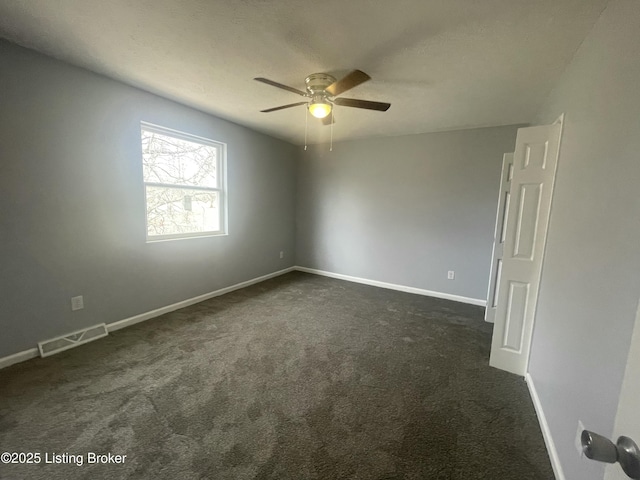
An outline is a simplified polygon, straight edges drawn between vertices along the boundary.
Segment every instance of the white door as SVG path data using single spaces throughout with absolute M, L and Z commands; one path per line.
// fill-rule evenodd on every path
M 491 268 L 489 283 L 489 288 L 487 298 L 487 305 L 485 311 L 485 321 L 493 323 L 495 318 L 498 296 L 498 286 L 500 281 L 502 266 L 503 248 L 506 235 L 506 217 L 510 200 L 510 186 L 513 173 L 513 153 L 506 153 L 503 157 L 502 171 L 495 228 Z
M 640 447 L 640 409 L 637 404 L 640 398 L 640 304 L 636 316 L 634 331 L 632 335 L 631 346 L 629 353 L 621 391 L 614 429 L 614 433 L 611 439 L 615 444 L 619 436 L 625 436 L 631 438 Z M 605 480 L 629 480 L 617 463 L 606 467 Z
M 562 123 L 552 125 L 523 128 L 518 130 L 510 191 L 510 203 L 508 208 L 501 277 L 498 288 L 498 297 L 489 365 L 524 376 L 527 370 L 530 344 L 533 328 L 549 217 L 557 163 Z

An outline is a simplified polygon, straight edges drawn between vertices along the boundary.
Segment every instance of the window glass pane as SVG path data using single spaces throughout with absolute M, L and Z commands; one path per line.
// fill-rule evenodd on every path
M 218 192 L 213 192 L 204 190 L 146 186 L 147 208 L 147 220 L 148 236 L 171 235 L 190 233 L 220 232 L 220 208 Z
M 215 146 L 193 142 L 142 129 L 143 176 L 145 182 L 208 187 L 217 188 L 217 150 Z

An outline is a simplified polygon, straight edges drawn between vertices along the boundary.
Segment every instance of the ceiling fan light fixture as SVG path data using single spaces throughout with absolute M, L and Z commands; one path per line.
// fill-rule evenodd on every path
M 332 108 L 331 104 L 327 102 L 323 97 L 318 98 L 314 97 L 313 101 L 309 105 L 309 112 L 315 117 L 321 119 L 327 117 L 331 112 Z
M 392 104 L 366 100 L 338 97 L 343 93 L 371 79 L 369 75 L 359 70 L 354 70 L 339 80 L 326 73 L 315 73 L 308 76 L 305 80 L 306 92 L 262 77 L 256 77 L 255 80 L 268 85 L 297 94 L 311 100 L 304 101 L 261 110 L 262 113 L 274 112 L 306 104 L 307 111 L 314 117 L 322 120 L 322 125 L 334 125 L 333 111 L 334 105 L 370 110 L 374 110 L 383 112 L 388 110 Z

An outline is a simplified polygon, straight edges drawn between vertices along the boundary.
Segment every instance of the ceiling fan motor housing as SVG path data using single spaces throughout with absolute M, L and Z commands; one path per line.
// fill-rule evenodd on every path
M 313 95 L 324 94 L 324 90 L 330 85 L 334 83 L 336 80 L 334 77 L 325 73 L 315 73 L 310 75 L 305 79 L 306 87 L 309 93 Z

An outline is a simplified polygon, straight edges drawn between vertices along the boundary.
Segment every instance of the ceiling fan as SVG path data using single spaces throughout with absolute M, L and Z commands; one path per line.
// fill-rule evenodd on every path
M 324 125 L 329 125 L 335 122 L 332 110 L 335 105 L 381 111 L 387 111 L 391 105 L 387 103 L 347 98 L 335 98 L 343 93 L 369 80 L 370 76 L 359 70 L 354 70 L 338 81 L 331 75 L 324 73 L 315 73 L 310 75 L 305 79 L 306 91 L 299 90 L 259 76 L 254 80 L 295 93 L 301 96 L 310 98 L 312 101 L 305 101 L 262 110 L 263 114 L 302 105 L 307 105 L 310 113 L 315 117 L 321 119 Z

